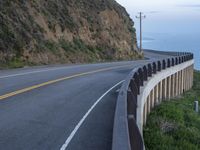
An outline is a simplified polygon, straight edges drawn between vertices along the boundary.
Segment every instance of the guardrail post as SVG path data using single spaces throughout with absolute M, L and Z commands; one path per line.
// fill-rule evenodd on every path
M 191 84 L 190 88 L 192 88 L 193 84 L 194 71 L 193 67 L 194 69 L 194 65 L 192 65 L 191 68 L 191 73 L 190 71 L 191 79 Z M 192 55 L 191 57 L 193 57 Z
M 178 65 L 179 62 L 177 56 L 175 59 L 175 65 Z
M 148 64 L 148 77 L 152 77 L 152 68 L 151 64 Z
M 171 76 L 167 77 L 167 99 L 169 100 L 171 97 Z
M 134 116 L 136 120 L 136 115 L 137 103 L 136 99 L 131 90 L 129 89 L 127 92 L 127 110 L 129 115 L 134 115 Z
M 152 110 L 154 107 L 154 89 L 152 89 L 150 95 L 151 107 Z
M 184 61 L 184 57 L 182 55 L 181 57 L 181 63 L 185 62 Z
M 181 93 L 181 71 L 179 71 L 178 74 L 178 84 L 179 82 L 178 89 L 178 95 L 182 94 Z
M 184 70 L 184 93 L 186 90 L 186 86 L 187 82 L 186 84 L 187 79 L 186 74 L 186 67 Z
M 129 116 L 128 118 L 128 122 L 129 132 L 130 140 L 131 150 L 143 150 L 144 148 L 143 140 L 142 137 L 141 133 L 138 129 L 138 127 L 136 123 L 136 121 L 133 116 Z M 135 138 L 136 137 L 138 138 Z
M 158 105 L 159 101 L 158 100 L 158 86 L 157 84 L 154 88 L 154 91 L 155 103 L 154 105 Z
M 189 88 L 188 84 L 189 86 L 189 79 L 188 74 L 189 76 L 188 71 L 188 66 L 186 69 L 186 90 L 190 89 Z M 187 58 L 187 57 L 186 56 L 186 58 Z
M 163 102 L 162 101 L 162 96 L 163 90 L 162 85 L 162 81 L 160 81 L 159 86 L 159 103 Z
M 171 77 L 171 87 L 170 91 L 171 89 L 170 94 L 173 99 L 174 95 L 174 74 L 172 74 Z
M 140 86 L 143 86 L 144 78 L 144 73 L 142 69 L 140 67 L 138 70 L 138 73 L 140 81 Z
M 153 62 L 153 72 L 155 75 L 157 71 L 157 67 L 155 62 Z
M 174 97 L 177 96 L 177 73 L 175 73 L 174 76 Z
M 174 58 L 170 59 L 172 60 L 172 66 L 174 66 L 175 65 Z
M 182 72 L 183 84 L 182 82 L 183 86 L 183 94 L 185 91 L 185 67 L 182 71 Z
M 178 77 L 178 72 L 176 72 L 175 75 L 175 96 L 178 96 L 179 92 L 178 93 L 179 88 L 178 84 L 179 86 Z
M 143 126 L 146 125 L 147 115 L 148 111 L 147 113 L 148 109 L 147 111 L 148 107 L 147 102 L 144 104 L 143 113 Z
M 188 73 L 187 71 L 188 75 L 188 85 L 187 90 L 191 89 L 190 88 L 190 67 L 188 67 Z
M 186 90 L 188 90 L 188 86 L 189 82 L 188 79 L 188 66 L 186 69 Z M 187 60 L 187 57 L 186 58 Z
M 180 95 L 180 72 L 178 70 L 177 75 L 177 96 Z
M 161 66 L 161 62 L 159 61 L 157 61 L 157 65 L 158 67 L 157 66 L 159 72 L 160 71 L 162 70 Z
M 187 67 L 185 70 L 185 89 L 187 92 L 188 87 L 187 89 L 188 83 L 188 71 L 187 73 L 188 69 Z M 185 59 L 186 59 L 186 58 L 185 57 Z
M 138 91 L 137 89 L 137 91 L 138 93 L 136 94 L 140 94 L 140 80 L 137 72 L 136 72 L 133 77 L 135 80 L 135 82 L 137 86 Z
M 189 84 L 189 90 L 191 87 L 191 83 L 192 85 L 191 80 L 192 80 L 191 77 L 192 69 L 190 65 L 189 70 L 189 75 L 190 73 L 189 80 L 190 83 Z
M 129 87 L 130 87 L 132 92 L 136 99 L 136 104 L 137 102 L 137 96 L 139 92 L 138 90 L 139 90 L 135 80 L 135 78 L 134 78 L 130 80 L 130 84 Z
M 151 108 L 151 107 L 150 94 L 149 96 L 148 94 L 147 100 L 148 110 L 148 114 L 150 114 Z
M 170 59 L 167 59 L 167 67 L 169 68 L 171 65 Z
M 194 75 L 194 63 L 192 66 L 192 85 L 193 87 Z
M 144 81 L 147 81 L 148 79 L 148 74 L 147 67 L 145 65 L 143 68 L 144 77 Z
M 162 62 L 162 68 L 163 70 L 166 69 L 166 61 L 164 59 Z
M 162 99 L 165 100 L 167 99 L 167 79 L 163 79 L 162 82 Z
M 183 93 L 184 87 L 184 83 L 183 85 L 184 79 L 183 70 L 179 71 L 181 72 L 181 94 Z

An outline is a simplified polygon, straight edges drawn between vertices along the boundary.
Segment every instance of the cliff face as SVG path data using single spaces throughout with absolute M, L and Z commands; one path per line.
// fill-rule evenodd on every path
M 18 62 L 25 64 L 42 64 L 55 63 L 78 62 L 100 61 L 107 60 L 131 59 L 138 57 L 135 30 L 133 27 L 134 23 L 129 17 L 125 9 L 113 0 L 28 0 L 30 1 L 22 0 L 0 0 L 0 63 L 14 62 Z

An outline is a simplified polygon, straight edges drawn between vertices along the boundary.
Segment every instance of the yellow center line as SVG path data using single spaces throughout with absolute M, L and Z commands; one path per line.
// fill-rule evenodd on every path
M 30 91 L 44 86 L 56 83 L 62 81 L 70 79 L 77 77 L 78 77 L 82 76 L 96 73 L 106 71 L 115 69 L 124 67 L 128 66 L 132 66 L 130 64 L 128 65 L 124 65 L 113 67 L 105 68 L 92 71 L 81 73 L 65 77 L 49 81 L 39 84 L 34 85 L 26 88 L 22 89 L 12 92 L 5 94 L 0 96 L 0 100 L 2 100 L 16 95 Z

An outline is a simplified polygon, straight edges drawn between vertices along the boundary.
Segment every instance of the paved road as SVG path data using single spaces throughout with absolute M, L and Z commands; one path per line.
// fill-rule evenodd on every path
M 159 53 L 145 52 L 146 57 L 150 56 L 151 60 L 128 61 L 111 63 L 76 65 L 67 66 L 63 65 L 38 67 L 8 70 L 4 70 L 0 71 L 0 149 L 3 150 L 57 150 L 61 149 L 74 150 L 111 150 L 112 134 L 112 130 L 115 107 L 117 96 L 117 91 L 120 87 L 120 81 L 122 81 L 134 67 L 141 65 L 149 61 L 165 56 Z

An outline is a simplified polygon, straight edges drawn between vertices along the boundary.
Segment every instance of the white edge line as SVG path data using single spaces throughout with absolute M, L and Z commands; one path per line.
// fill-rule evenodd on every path
M 71 67 L 69 66 L 64 67 L 54 68 L 39 70 L 33 71 L 21 73 L 13 74 L 2 76 L 0 76 L 0 79 L 12 77 L 21 76 L 31 74 L 43 72 L 52 71 L 59 70 Z
M 123 80 L 119 82 L 112 87 L 103 94 L 91 107 L 86 113 L 75 127 L 65 142 L 60 149 L 60 150 L 64 150 L 66 149 L 73 138 L 78 130 L 81 126 L 85 120 L 91 112 L 95 107 L 103 98 L 105 96 L 116 87 L 122 83 L 123 82 L 125 81 Z
M 13 74 L 5 75 L 0 76 L 0 79 L 12 77 L 20 76 L 27 75 L 31 74 L 44 72 L 53 71 L 65 69 L 69 69 L 73 68 L 76 69 L 77 67 L 81 67 L 79 66 L 62 66 L 64 67 L 60 67 L 48 68 L 40 69 L 38 70 L 25 72 Z M 111 67 L 113 66 L 109 66 L 107 67 Z M 101 67 L 100 69 L 102 69 Z

